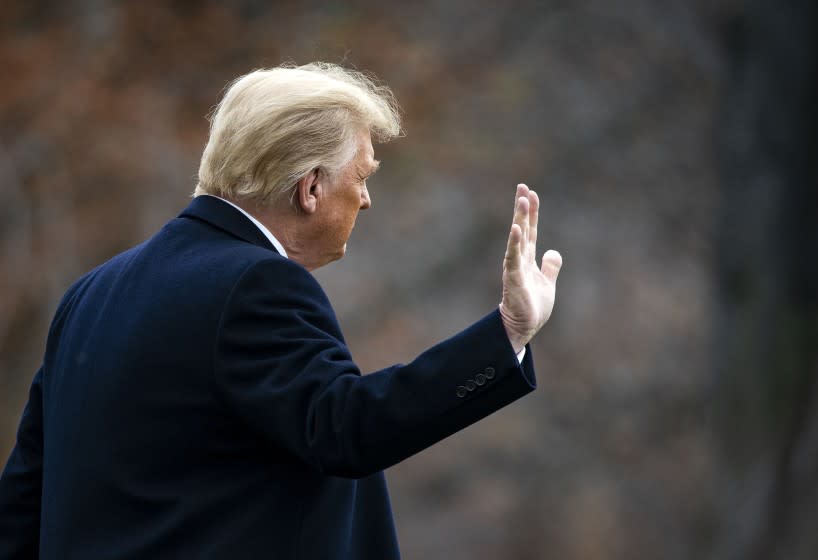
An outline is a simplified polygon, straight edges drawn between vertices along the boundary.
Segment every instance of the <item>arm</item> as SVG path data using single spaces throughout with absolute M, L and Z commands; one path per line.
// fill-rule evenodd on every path
M 214 359 L 216 385 L 227 402 L 258 432 L 275 444 L 325 474 L 356 477 L 366 475 L 396 463 L 488 415 L 535 388 L 535 380 L 530 350 L 519 363 L 518 356 L 551 315 L 561 258 L 555 250 L 545 253 L 540 269 L 535 262 L 538 197 L 524 185 L 519 185 L 503 271 L 503 299 L 498 310 L 454 337 L 431 348 L 408 365 L 398 365 L 362 377 L 348 351 L 329 302 L 314 278 L 297 264 L 279 259 L 261 263 L 246 271 L 233 290 L 223 313 Z
M 23 413 L 17 436 L 17 441 L 0 479 L 0 558 L 34 558 L 38 557 L 42 484 L 43 442 L 42 415 L 42 367 L 35 376 L 30 390 L 29 399 Z
M 0 558 L 37 558 L 39 554 L 41 515 L 44 444 L 43 414 L 44 404 L 43 372 L 45 366 L 41 366 L 35 375 L 30 389 L 28 401 L 23 412 L 17 435 L 17 440 L 0 479 Z M 81 283 L 79 281 L 67 291 L 58 307 L 50 327 L 46 350 L 58 341 L 58 333 L 69 305 Z
M 223 317 L 214 361 L 216 385 L 228 404 L 255 430 L 275 445 L 326 475 L 361 477 L 386 468 L 473 423 L 534 389 L 535 379 L 530 351 L 520 365 L 507 337 L 499 312 L 495 311 L 462 332 L 428 350 L 407 365 L 397 365 L 362 377 L 347 348 L 328 300 L 314 278 L 300 266 L 287 261 L 278 260 L 261 263 L 249 269 L 235 287 Z

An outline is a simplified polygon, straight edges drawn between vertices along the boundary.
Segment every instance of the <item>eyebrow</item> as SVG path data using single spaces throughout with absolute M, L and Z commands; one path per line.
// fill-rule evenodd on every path
M 380 167 L 380 161 L 376 160 L 372 160 L 374 161 L 374 165 L 372 166 L 368 172 L 364 172 L 360 175 L 363 177 L 368 177 L 374 174 Z

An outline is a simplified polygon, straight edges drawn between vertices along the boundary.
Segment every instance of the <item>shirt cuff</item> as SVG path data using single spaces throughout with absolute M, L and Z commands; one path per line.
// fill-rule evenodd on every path
M 519 363 L 522 363 L 523 360 L 526 352 L 526 348 L 524 347 L 520 352 L 516 354 L 517 358 Z

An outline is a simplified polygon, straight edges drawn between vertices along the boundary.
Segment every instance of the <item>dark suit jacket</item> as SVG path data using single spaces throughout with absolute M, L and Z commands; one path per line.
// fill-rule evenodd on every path
M 259 230 L 237 210 L 214 197 L 200 197 L 149 240 L 88 273 L 67 291 L 51 324 L 42 367 L 35 376 L 12 454 L 0 479 L 0 558 L 62 559 L 387 559 L 400 557 L 383 470 L 471 424 L 534 389 L 535 381 L 530 349 L 520 367 L 496 311 L 410 362 L 362 376 L 352 359 L 328 299 L 310 272 L 278 254 Z

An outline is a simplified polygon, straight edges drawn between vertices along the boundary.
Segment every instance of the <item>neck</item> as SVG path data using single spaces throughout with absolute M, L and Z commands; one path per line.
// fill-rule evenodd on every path
M 230 201 L 245 210 L 267 228 L 283 246 L 289 259 L 297 262 L 311 271 L 319 267 L 324 263 L 315 262 L 309 251 L 308 236 L 304 234 L 304 224 L 305 216 L 299 214 L 292 207 L 285 203 L 272 206 L 263 206 L 246 201 L 230 199 Z

